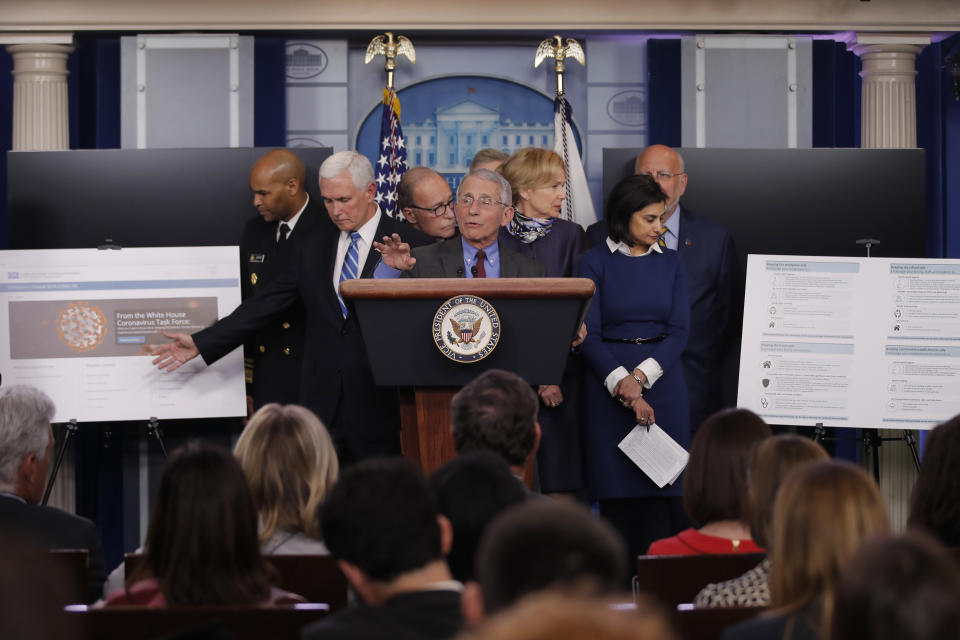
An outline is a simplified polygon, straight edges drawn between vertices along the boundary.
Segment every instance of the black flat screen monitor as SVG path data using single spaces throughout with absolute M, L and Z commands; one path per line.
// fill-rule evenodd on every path
M 98 247 L 110 241 L 124 247 L 239 245 L 243 224 L 256 214 L 249 185 L 249 174 L 254 162 L 270 148 L 226 148 L 220 149 L 79 150 L 52 152 L 8 152 L 8 243 L 10 249 L 53 249 Z M 292 148 L 306 165 L 306 185 L 311 198 L 319 199 L 318 172 L 320 164 L 333 152 L 330 148 Z
M 745 149 L 689 148 L 679 150 L 685 161 L 688 185 L 680 204 L 731 229 L 744 265 L 747 253 L 797 255 L 866 256 L 865 247 L 856 241 L 874 238 L 871 256 L 925 258 L 925 166 L 923 149 Z M 633 172 L 635 159 L 641 149 L 604 149 L 604 202 L 616 182 Z

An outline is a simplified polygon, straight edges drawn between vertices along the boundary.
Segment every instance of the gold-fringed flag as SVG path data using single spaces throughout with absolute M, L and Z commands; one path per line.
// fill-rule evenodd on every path
M 393 88 L 384 89 L 379 149 L 378 156 L 374 166 L 377 189 L 375 198 L 382 212 L 392 218 L 402 217 L 396 206 L 397 196 L 397 185 L 408 167 L 406 150 L 400 120 L 400 103 Z
M 555 62 L 556 84 L 556 98 L 554 103 L 555 121 L 555 152 L 563 158 L 566 175 L 566 198 L 563 205 L 563 218 L 579 223 L 584 228 L 595 222 L 597 218 L 592 199 L 573 131 L 571 109 L 565 97 L 564 80 L 564 60 L 571 57 L 585 66 L 585 55 L 581 46 L 575 39 L 569 38 L 565 41 L 557 35 L 540 42 L 535 57 L 534 66 L 538 67 L 547 58 L 553 58 Z
M 373 38 L 369 44 L 365 56 L 365 64 L 370 62 L 379 55 L 384 55 L 386 60 L 384 69 L 387 73 L 386 84 L 383 95 L 382 115 L 378 157 L 374 163 L 377 192 L 375 198 L 382 212 L 392 218 L 404 219 L 396 207 L 397 193 L 397 185 L 408 167 L 405 143 L 402 132 L 400 118 L 400 103 L 395 91 L 394 80 L 397 56 L 406 56 L 412 63 L 416 62 L 415 50 L 411 41 L 403 36 L 395 36 L 391 31 Z
M 554 151 L 563 158 L 566 175 L 566 198 L 563 204 L 563 218 L 579 223 L 584 229 L 598 220 L 571 124 L 571 110 L 564 95 L 558 95 L 554 101 L 555 121 L 555 144 Z

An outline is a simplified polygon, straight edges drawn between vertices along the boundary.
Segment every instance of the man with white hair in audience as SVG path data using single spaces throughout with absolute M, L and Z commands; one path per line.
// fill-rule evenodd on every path
M 0 389 L 0 533 L 5 537 L 18 538 L 27 543 L 49 549 L 84 549 L 88 551 L 88 598 L 91 602 L 99 597 L 105 576 L 103 551 L 97 530 L 91 521 L 49 506 L 40 506 L 46 484 L 54 441 L 51 425 L 55 410 L 53 402 L 45 393 L 31 386 L 17 385 Z

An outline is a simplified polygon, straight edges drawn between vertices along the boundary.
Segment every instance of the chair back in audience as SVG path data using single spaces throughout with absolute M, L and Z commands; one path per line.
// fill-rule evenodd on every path
M 954 560 L 957 564 L 958 568 L 960 568 L 960 547 L 945 547 L 947 552 Z
M 89 601 L 89 554 L 87 549 L 51 549 L 49 555 L 53 566 L 69 579 L 65 591 L 68 601 L 56 603 L 59 606 L 77 603 L 84 603 Z
M 637 594 L 645 594 L 658 599 L 665 605 L 672 609 L 679 604 L 692 602 L 699 591 L 708 584 L 727 580 L 738 577 L 764 560 L 765 554 L 732 554 L 677 556 L 642 556 L 638 558 L 637 573 L 634 579 L 634 589 Z
M 674 610 L 673 622 L 681 640 L 720 640 L 724 629 L 733 625 L 757 616 L 764 611 L 766 607 L 740 607 L 705 609 L 695 609 L 691 607 L 682 606 Z
M 348 584 L 335 559 L 329 555 L 273 555 L 265 557 L 276 570 L 275 586 L 302 595 L 307 601 L 326 603 L 332 612 L 347 607 Z M 142 565 L 144 558 L 143 554 L 127 553 L 124 558 L 126 576 L 131 576 Z
M 126 606 L 92 609 L 80 605 L 67 607 L 65 614 L 73 633 L 71 637 L 81 640 L 128 640 L 132 638 L 148 640 L 189 632 L 188 637 L 221 637 L 224 631 L 237 640 L 259 640 L 266 638 L 277 640 L 299 640 L 301 629 L 306 625 L 327 615 L 330 609 L 325 605 L 310 603 L 269 607 L 189 607 L 153 608 Z

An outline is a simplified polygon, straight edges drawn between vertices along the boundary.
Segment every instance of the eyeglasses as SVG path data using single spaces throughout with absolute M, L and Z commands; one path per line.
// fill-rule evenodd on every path
M 478 198 L 475 198 L 471 195 L 465 195 L 457 198 L 457 203 L 465 207 L 469 207 L 476 201 L 480 207 L 488 208 L 496 204 L 504 206 L 510 206 L 505 203 L 493 199 L 489 197 L 482 196 Z
M 647 172 L 642 174 L 652 178 L 657 181 L 666 180 L 673 177 L 679 176 L 684 174 L 684 172 L 671 173 L 663 170 L 651 173 Z
M 455 199 L 452 196 L 448 201 L 431 208 L 412 205 L 409 208 L 430 212 L 434 216 L 439 216 L 444 215 L 445 211 L 453 207 Z

